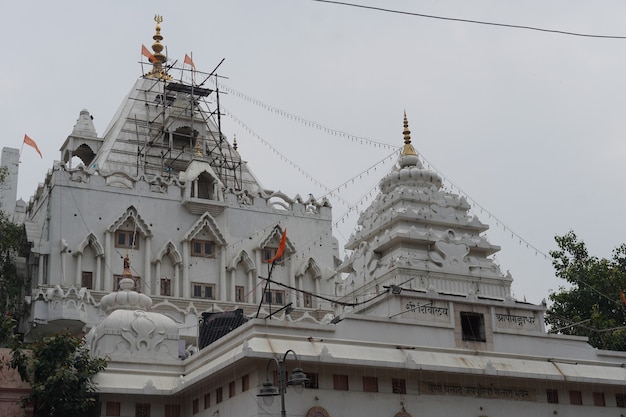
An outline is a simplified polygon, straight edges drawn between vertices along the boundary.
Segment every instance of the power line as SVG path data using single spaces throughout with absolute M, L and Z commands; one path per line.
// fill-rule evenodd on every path
M 365 304 L 384 295 L 389 293 L 388 289 L 384 291 L 380 292 L 373 296 L 365 300 L 358 302 L 351 303 L 339 301 L 331 298 L 325 297 L 315 293 L 303 290 L 298 289 L 283 283 L 259 276 L 259 278 L 266 281 L 291 290 L 297 292 L 304 294 L 310 295 L 313 297 L 321 299 L 342 306 L 353 307 Z
M 508 24 L 502 23 L 482 21 L 470 19 L 455 18 L 417 13 L 371 6 L 357 4 L 345 2 L 329 0 L 310 0 L 317 2 L 365 9 L 384 12 L 432 19 L 482 25 L 535 31 L 572 36 L 592 38 L 613 39 L 618 39 L 625 40 L 626 36 L 589 34 L 577 32 L 564 31 L 537 27 L 532 26 Z

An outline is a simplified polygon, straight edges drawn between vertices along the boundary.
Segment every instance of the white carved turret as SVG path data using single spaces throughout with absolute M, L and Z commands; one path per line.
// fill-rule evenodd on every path
M 424 168 L 411 142 L 406 113 L 404 119 L 404 144 L 396 166 L 379 182 L 380 192 L 369 207 L 360 215 L 357 228 L 349 238 L 345 248 L 353 251 L 340 267 L 341 271 L 351 273 L 351 280 L 365 291 L 375 285 L 398 284 L 409 281 L 410 287 L 426 291 L 430 288 L 437 291 L 466 295 L 470 292 L 503 299 L 510 295 L 511 278 L 503 275 L 498 267 L 489 256 L 500 250 L 499 246 L 491 245 L 481 233 L 489 228 L 468 212 L 470 207 L 465 198 L 442 190 L 442 178 L 434 171 Z

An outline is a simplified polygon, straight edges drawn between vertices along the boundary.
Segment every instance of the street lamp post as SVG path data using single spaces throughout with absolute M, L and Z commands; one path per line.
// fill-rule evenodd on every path
M 269 406 L 272 402 L 274 397 L 280 395 L 281 399 L 281 417 L 286 417 L 285 402 L 285 396 L 287 385 L 293 385 L 296 392 L 301 393 L 309 379 L 299 366 L 299 360 L 295 352 L 291 349 L 286 351 L 282 358 L 273 358 L 268 361 L 266 369 L 266 380 L 263 384 L 257 396 L 262 397 L 265 404 Z M 285 363 L 288 353 L 292 353 L 296 360 L 298 366 L 292 370 L 290 379 L 288 381 Z M 271 362 L 276 364 L 278 371 L 278 388 L 273 385 L 269 380 L 269 369 Z

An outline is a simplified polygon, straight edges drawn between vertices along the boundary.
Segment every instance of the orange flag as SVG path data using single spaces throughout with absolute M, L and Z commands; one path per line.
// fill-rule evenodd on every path
M 25 134 L 24 138 L 23 143 L 30 146 L 34 148 L 40 156 L 42 158 L 43 158 L 42 154 L 37 145 L 36 142 L 27 135 Z
M 157 61 L 154 55 L 142 44 L 142 55 L 148 58 L 152 63 L 156 63 Z
M 192 60 L 190 56 L 186 54 L 185 53 L 184 62 L 184 63 L 189 65 L 193 68 L 194 72 L 196 69 L 195 65 Z
M 619 291 L 621 299 L 624 305 L 626 306 L 626 297 L 621 289 Z
M 275 256 L 269 260 L 268 259 L 268 263 L 273 263 L 283 255 L 286 243 L 286 229 L 285 229 L 282 234 L 281 241 L 279 247 L 276 252 Z

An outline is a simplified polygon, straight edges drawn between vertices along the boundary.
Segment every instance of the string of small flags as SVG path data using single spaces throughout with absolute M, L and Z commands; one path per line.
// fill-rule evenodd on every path
M 303 176 L 323 190 L 327 192 L 331 191 L 329 188 L 314 178 L 307 172 L 288 158 L 274 147 L 274 146 L 251 129 L 244 123 L 240 120 L 226 108 L 222 107 L 225 115 L 229 117 L 234 121 L 253 137 L 267 147 L 285 163 L 289 165 L 296 170 Z M 345 202 L 348 206 L 349 203 Z
M 372 188 L 354 204 L 345 200 L 339 193 L 342 189 L 346 189 L 357 181 L 377 170 L 379 166 L 393 160 L 398 151 L 398 148 L 394 148 L 393 152 L 366 169 L 333 189 L 330 189 L 316 180 L 310 175 L 296 164 L 278 151 L 274 147 L 235 116 L 228 109 L 223 107 L 224 114 L 229 117 L 248 132 L 254 138 L 269 148 L 285 162 L 291 166 L 299 172 L 306 178 L 325 190 L 327 192 L 321 197 L 335 198 L 344 204 L 347 208 L 346 212 L 333 224 L 337 226 L 341 223 L 345 223 L 346 219 L 353 213 L 358 211 L 372 195 L 377 185 Z
M 235 90 L 224 84 L 218 83 L 219 88 L 233 96 L 240 98 L 261 108 L 267 111 L 300 123 L 308 127 L 314 128 L 336 136 L 348 139 L 354 142 L 390 149 L 394 149 L 394 154 L 399 148 L 394 146 L 327 127 L 319 123 L 301 117 L 267 104 L 262 101 Z M 471 202 L 473 206 L 478 208 L 496 222 L 496 227 L 502 227 L 504 231 L 511 232 L 511 239 L 517 239 L 520 245 L 525 245 L 529 250 L 534 250 L 536 256 L 540 255 L 547 260 L 551 257 L 514 231 L 493 214 L 486 209 L 431 164 L 420 151 L 420 157 L 426 166 L 439 174 L 443 179 L 449 183 L 451 188 Z M 269 146 L 288 163 L 298 170 L 315 183 L 324 188 L 328 189 L 303 171 L 292 162 L 287 159 L 270 145 L 251 131 L 243 123 L 236 119 L 234 120 L 268 146 Z M 347 188 L 347 182 L 353 181 L 359 174 L 332 191 L 334 192 L 342 188 Z M 350 213 L 353 206 L 346 204 L 349 208 L 347 215 Z M 364 173 L 369 172 L 368 168 Z
M 235 97 L 240 98 L 269 112 L 286 118 L 293 121 L 300 123 L 308 127 L 314 128 L 328 134 L 344 138 L 356 143 L 365 144 L 380 148 L 395 150 L 399 149 L 399 147 L 376 141 L 372 139 L 359 136 L 325 126 L 319 123 L 304 118 L 267 104 L 257 99 L 251 97 L 243 93 L 233 89 L 221 83 L 217 83 L 220 90 L 228 92 L 231 95 Z
M 427 168 L 436 172 L 441 176 L 443 180 L 448 182 L 450 187 L 451 192 L 461 195 L 472 204 L 473 208 L 479 208 L 480 212 L 488 215 L 489 219 L 494 219 L 497 228 L 502 227 L 503 230 L 511 233 L 511 239 L 517 239 L 520 245 L 525 245 L 527 249 L 535 251 L 535 256 L 541 256 L 546 260 L 552 259 L 551 257 L 514 231 L 503 222 L 495 215 L 486 209 L 452 181 L 443 174 L 420 154 L 420 156 Z

